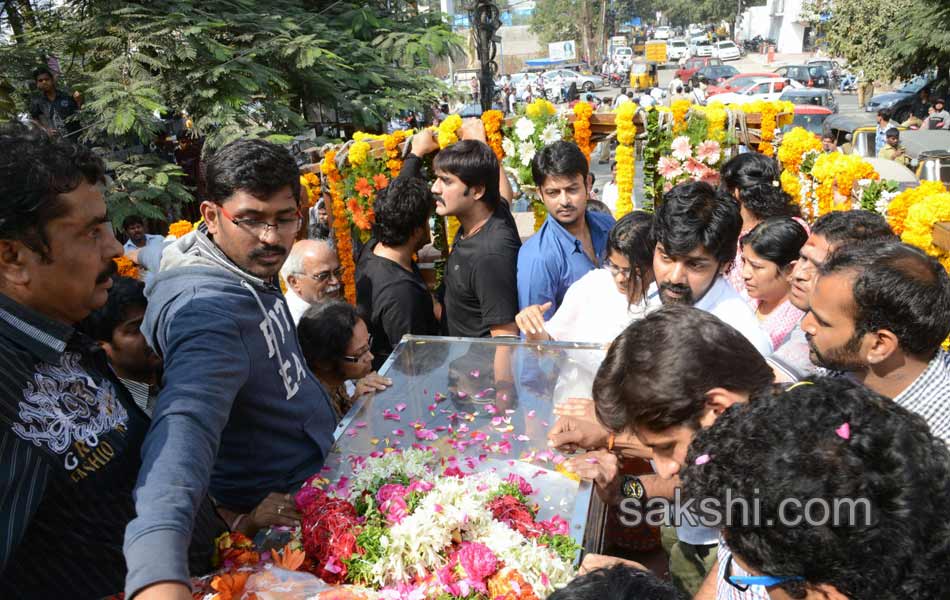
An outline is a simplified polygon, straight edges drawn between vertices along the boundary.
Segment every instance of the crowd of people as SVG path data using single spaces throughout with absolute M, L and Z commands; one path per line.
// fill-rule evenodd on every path
M 17 127 L 0 131 L 0 346 L 3 426 L 0 430 L 0 578 L 11 597 L 101 597 L 120 591 L 141 600 L 190 598 L 189 576 L 208 573 L 215 538 L 223 531 L 255 532 L 300 520 L 291 495 L 328 459 L 337 425 L 359 397 L 392 384 L 376 372 L 405 334 L 593 342 L 607 349 L 589 397 L 558 405 L 550 445 L 574 453 L 567 468 L 592 481 L 604 502 L 622 506 L 651 499 L 754 497 L 760 519 L 741 520 L 734 505 L 722 501 L 720 524 L 678 522 L 662 528 L 670 553 L 671 585 L 618 558 L 587 555 L 580 577 L 552 598 L 935 598 L 945 596 L 945 568 L 950 560 L 950 519 L 941 502 L 950 492 L 950 355 L 940 347 L 950 332 L 950 279 L 938 261 L 895 237 L 882 216 L 862 210 L 833 212 L 807 224 L 779 184 L 779 165 L 759 153 L 740 154 L 724 164 L 720 188 L 694 181 L 672 187 L 654 213 L 636 211 L 618 218 L 593 203 L 588 160 L 575 144 L 561 140 L 538 151 L 531 169 L 548 214 L 544 226 L 522 244 L 511 210 L 512 188 L 477 119 L 465 121 L 458 143 L 441 150 L 433 131 L 413 135 L 402 171 L 376 198 L 373 238 L 356 250 L 356 304 L 342 299 L 343 272 L 333 243 L 319 226 L 300 237 L 305 208 L 296 163 L 285 149 L 259 139 L 242 139 L 218 149 L 207 162 L 201 226 L 175 241 L 149 236 L 140 218 L 125 219 L 126 248 L 116 240 L 102 194 L 104 164 L 86 149 L 40 131 Z M 865 499 L 868 524 L 784 520 L 787 499 Z M 432 211 L 460 222 L 439 288 L 431 292 L 414 258 L 429 242 Z M 114 259 L 126 253 L 145 269 L 144 283 L 115 276 Z M 654 474 L 621 475 L 625 459 L 649 459 Z

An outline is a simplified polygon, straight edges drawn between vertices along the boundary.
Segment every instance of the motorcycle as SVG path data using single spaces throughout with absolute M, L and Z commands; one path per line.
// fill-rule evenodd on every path
M 850 93 L 848 92 L 857 93 L 857 77 L 848 71 L 843 71 L 840 76 L 840 80 L 838 84 L 839 92 L 844 93 Z

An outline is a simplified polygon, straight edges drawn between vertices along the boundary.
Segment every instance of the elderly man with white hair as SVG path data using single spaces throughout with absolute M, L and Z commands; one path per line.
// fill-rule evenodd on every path
M 287 286 L 285 295 L 293 321 L 296 325 L 305 311 L 311 306 L 330 299 L 340 299 L 342 295 L 342 269 L 336 253 L 327 240 L 300 240 L 294 244 L 280 272 Z

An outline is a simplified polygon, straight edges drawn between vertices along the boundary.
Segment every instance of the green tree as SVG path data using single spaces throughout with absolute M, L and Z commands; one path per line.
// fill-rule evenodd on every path
M 950 65 L 950 5 L 944 0 L 914 0 L 908 9 L 900 12 L 895 16 L 891 26 L 887 31 L 889 43 L 885 45 L 884 53 L 892 61 L 894 73 L 905 79 L 934 68 L 942 70 L 941 77 L 948 78 Z

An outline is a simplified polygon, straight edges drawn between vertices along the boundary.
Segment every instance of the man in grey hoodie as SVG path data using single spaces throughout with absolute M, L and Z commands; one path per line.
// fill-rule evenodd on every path
M 186 552 L 196 509 L 207 490 L 235 527 L 271 492 L 287 494 L 275 510 L 274 521 L 292 523 L 296 514 L 290 494 L 321 468 L 333 442 L 335 419 L 327 395 L 305 365 L 297 334 L 276 278 L 300 228 L 299 177 L 294 160 L 286 150 L 261 140 L 241 140 L 221 148 L 206 165 L 207 199 L 200 205 L 205 224 L 165 248 L 156 266 L 157 251 L 146 250 L 138 259 L 157 273 L 145 290 L 149 302 L 142 329 L 150 345 L 165 359 L 164 385 L 155 406 L 152 424 L 143 446 L 143 459 L 135 494 L 137 517 L 127 526 L 124 549 L 128 570 L 126 589 L 127 598 L 191 599 Z

